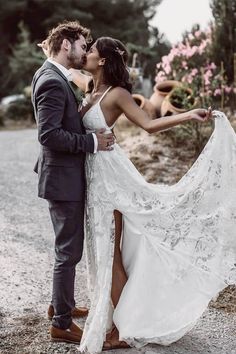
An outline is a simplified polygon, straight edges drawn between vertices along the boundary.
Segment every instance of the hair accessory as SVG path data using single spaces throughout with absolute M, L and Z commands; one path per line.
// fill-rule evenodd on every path
M 119 55 L 124 56 L 122 55 L 126 52 L 124 51 L 120 50 L 117 46 L 115 50 Z

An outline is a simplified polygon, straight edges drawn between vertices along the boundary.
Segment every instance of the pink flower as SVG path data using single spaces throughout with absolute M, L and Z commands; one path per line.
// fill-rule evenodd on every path
M 167 64 L 169 64 L 169 59 L 167 55 L 166 55 L 162 57 L 162 61 L 164 65 Z
M 167 78 L 164 71 L 159 71 L 157 74 L 156 78 L 155 79 L 156 83 L 159 83 L 165 81 Z
M 190 34 L 189 32 L 188 39 L 192 41 L 194 38 L 193 34 L 191 33 Z
M 168 65 L 165 65 L 164 69 L 166 74 L 168 74 L 166 75 L 170 74 L 171 70 L 171 67 L 168 63 Z
M 227 85 L 224 89 L 226 93 L 230 93 L 232 91 L 232 87 L 228 86 Z
M 204 77 L 204 82 L 206 86 L 209 86 L 210 84 L 210 79 L 209 81 L 208 77 Z
M 185 70 L 186 69 L 188 68 L 187 61 L 183 60 L 185 61 L 182 61 L 182 66 Z
M 196 54 L 198 51 L 198 47 L 197 46 L 193 46 L 192 49 L 192 55 Z
M 170 54 L 174 56 L 178 56 L 180 53 L 179 49 L 177 47 L 173 47 L 170 52 Z
M 194 34 L 196 38 L 199 38 L 200 37 L 202 32 L 199 30 L 194 33 Z
M 209 66 L 209 69 L 214 70 L 218 67 L 216 65 L 213 61 Z
M 191 74 L 193 77 L 197 75 L 198 73 L 198 69 L 194 68 L 193 70 L 192 68 Z
M 217 88 L 214 92 L 214 96 L 218 96 L 221 95 L 221 89 Z
M 212 71 L 208 69 L 205 73 L 205 76 L 209 78 L 210 77 L 212 77 Z
M 198 49 L 198 51 L 200 55 L 204 52 L 204 48 L 205 49 L 207 44 L 205 40 L 200 44 L 200 45 Z
M 174 58 L 179 56 L 180 54 L 181 56 L 181 53 L 177 47 L 173 47 L 168 55 L 169 61 L 170 62 L 171 62 L 175 59 Z
M 208 53 L 212 40 L 212 29 L 209 27 L 205 33 L 205 31 L 197 30 L 193 33 L 188 34 L 183 42 L 179 42 L 170 50 L 168 55 L 163 56 L 160 63 L 157 64 L 158 73 L 155 80 L 158 82 L 168 79 L 173 79 L 180 80 L 199 90 L 201 83 L 202 76 L 203 74 L 204 94 L 209 96 L 213 94 L 215 95 L 222 94 L 216 90 L 212 92 L 212 86 L 217 87 L 217 83 L 220 89 L 222 83 L 222 79 L 219 74 L 219 69 L 214 62 L 209 62 L 209 57 Z M 225 88 L 225 92 L 231 92 L 232 88 Z
M 207 70 L 204 74 L 204 81 L 206 86 L 210 85 L 210 80 L 209 80 L 212 76 L 212 72 L 209 70 Z
M 192 83 L 193 79 L 194 78 L 190 75 L 188 75 L 187 77 L 187 81 L 190 85 Z

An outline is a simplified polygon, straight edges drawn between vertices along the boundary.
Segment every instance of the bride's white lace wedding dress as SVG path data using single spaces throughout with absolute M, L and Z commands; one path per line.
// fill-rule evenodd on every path
M 88 268 L 88 282 L 91 305 L 80 347 L 80 352 L 97 353 L 101 351 L 106 332 L 113 320 L 119 331 L 121 339 L 136 347 L 141 347 L 148 343 L 167 345 L 179 339 L 191 329 L 207 307 L 210 300 L 229 284 L 236 284 L 236 136 L 225 115 L 215 111 L 215 129 L 203 151 L 194 164 L 178 183 L 171 186 L 147 183 L 119 146 L 115 143 L 113 151 L 88 154 L 86 159 L 87 191 L 86 249 Z M 115 208 L 123 214 L 123 231 L 122 252 L 124 265 L 128 278 L 117 307 L 113 313 L 110 297 L 112 273 L 114 239 L 113 226 L 113 212 Z M 100 104 L 103 95 L 99 102 L 90 108 L 83 117 L 83 123 L 88 133 L 104 127 L 109 133 L 112 127 L 107 126 Z

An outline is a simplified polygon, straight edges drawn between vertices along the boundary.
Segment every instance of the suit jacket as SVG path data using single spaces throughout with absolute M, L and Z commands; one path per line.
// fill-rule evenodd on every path
M 73 90 L 66 78 L 58 68 L 47 60 L 40 69 L 35 73 L 32 83 L 32 101 L 38 128 L 38 139 L 40 143 L 40 154 L 34 170 L 38 175 L 39 179 L 38 188 L 38 196 L 50 200 L 75 201 L 80 201 L 84 199 L 85 189 L 85 173 L 84 169 L 85 157 L 85 152 L 94 152 L 94 140 L 92 134 L 86 134 L 78 108 L 77 100 Z

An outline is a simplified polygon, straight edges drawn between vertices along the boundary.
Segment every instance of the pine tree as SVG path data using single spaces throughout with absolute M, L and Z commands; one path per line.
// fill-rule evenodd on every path
M 213 61 L 220 66 L 222 61 L 224 63 L 224 67 L 227 80 L 231 84 L 234 80 L 234 53 L 236 53 L 236 0 L 211 0 L 211 5 L 212 11 L 215 21 L 215 28 L 213 34 L 213 47 L 212 49 Z
M 15 91 L 21 92 L 26 85 L 30 85 L 32 78 L 33 73 L 40 67 L 45 59 L 43 55 L 41 50 L 37 49 L 36 44 L 30 42 L 30 35 L 28 30 L 25 26 L 23 22 L 20 22 L 18 26 L 20 32 L 19 33 L 17 38 L 17 42 L 12 49 L 12 54 L 9 60 L 9 66 L 11 75 L 10 80 L 13 84 L 14 90 Z
M 22 62 L 24 69 L 24 78 L 28 81 L 29 71 L 25 62 L 30 63 L 29 67 L 34 67 L 31 62 L 37 61 L 36 46 L 33 49 L 31 41 L 39 42 L 45 38 L 50 28 L 65 20 L 79 20 L 81 24 L 90 28 L 94 39 L 100 36 L 111 36 L 119 39 L 135 51 L 140 53 L 139 58 L 143 67 L 146 67 L 146 72 L 154 76 L 154 63 L 159 56 L 163 51 L 163 43 L 156 38 L 158 45 L 151 45 L 151 52 L 150 49 L 150 42 L 154 32 L 149 25 L 149 21 L 155 14 L 157 7 L 163 0 L 52 0 L 12 0 L 7 2 L 4 0 L 0 0 L 0 31 L 2 34 L 0 37 L 0 69 L 3 73 L 8 73 L 17 66 L 20 61 L 21 55 L 25 58 Z M 11 93 L 14 86 L 13 75 L 10 80 L 5 75 L 0 75 L 1 96 Z M 22 20 L 30 33 L 29 39 L 19 38 L 17 24 Z M 17 68 L 12 74 L 22 76 Z M 23 49 L 22 45 L 25 39 L 28 43 Z M 17 51 L 12 54 L 12 48 L 19 50 L 20 56 Z M 11 67 L 7 66 L 10 59 Z M 26 53 L 31 53 L 28 59 Z

